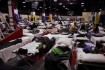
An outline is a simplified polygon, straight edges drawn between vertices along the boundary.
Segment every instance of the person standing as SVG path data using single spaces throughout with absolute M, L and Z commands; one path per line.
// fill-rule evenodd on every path
M 10 23 L 10 19 L 8 15 L 5 16 L 7 23 Z

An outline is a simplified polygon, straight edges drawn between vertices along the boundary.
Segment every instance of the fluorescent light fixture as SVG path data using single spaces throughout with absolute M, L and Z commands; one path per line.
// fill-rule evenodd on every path
M 43 7 L 38 7 L 41 8 Z
M 58 10 L 57 8 L 56 10 Z
M 81 5 L 81 7 L 84 7 L 84 5 Z
M 27 2 L 23 2 L 21 3 L 25 3 Z
M 71 6 L 73 3 L 70 3 Z
M 54 0 L 54 2 L 57 2 L 57 0 Z
M 62 3 L 59 3 L 59 5 L 62 5 Z
M 86 11 L 86 9 L 83 10 Z
M 67 9 L 69 8 L 64 8 Z
M 38 4 L 38 2 L 35 2 L 35 4 Z
M 85 3 L 80 3 L 83 4 Z
M 64 6 L 63 6 L 64 8 L 66 7 Z
M 25 7 L 27 6 L 22 6 Z
M 98 9 L 101 11 L 103 9 Z

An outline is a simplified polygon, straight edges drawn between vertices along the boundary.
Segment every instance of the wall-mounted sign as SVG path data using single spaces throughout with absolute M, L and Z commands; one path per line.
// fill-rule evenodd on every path
M 67 11 L 67 15 L 73 16 L 71 15 L 73 15 L 73 11 Z
M 44 0 L 25 0 L 25 2 L 33 2 L 38 1 L 36 2 L 42 1 Z
M 37 9 L 37 7 L 39 3 L 40 2 L 32 2 L 32 7 L 33 9 Z

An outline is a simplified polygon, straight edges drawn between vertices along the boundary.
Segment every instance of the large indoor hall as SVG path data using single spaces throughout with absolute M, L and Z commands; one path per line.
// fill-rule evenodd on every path
M 105 70 L 105 0 L 0 0 L 0 70 Z

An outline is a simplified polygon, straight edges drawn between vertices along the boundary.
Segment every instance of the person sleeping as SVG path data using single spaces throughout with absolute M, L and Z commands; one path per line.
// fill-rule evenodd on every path
M 96 26 L 93 28 L 93 32 L 95 33 L 99 33 L 99 30 L 98 25 L 94 25 Z

